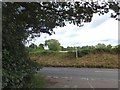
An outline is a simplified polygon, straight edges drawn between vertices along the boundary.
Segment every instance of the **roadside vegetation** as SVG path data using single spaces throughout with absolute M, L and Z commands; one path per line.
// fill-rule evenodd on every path
M 31 59 L 35 60 L 39 63 L 40 63 L 41 66 L 50 67 L 77 67 L 81 68 L 79 67 L 92 68 L 118 68 L 118 55 L 114 54 L 100 53 L 102 54 L 98 53 L 100 54 L 89 54 L 85 56 L 77 58 L 77 60 L 75 57 L 71 57 L 71 54 L 67 53 L 59 52 L 61 53 L 52 54 L 48 54 L 34 53 L 30 54 L 31 58 Z
M 104 44 L 100 44 L 100 43 L 95 46 L 89 46 L 77 47 L 70 47 L 64 48 L 63 46 L 64 50 L 61 47 L 61 50 L 57 51 L 59 50 L 53 51 L 55 50 L 51 50 L 47 49 L 49 50 L 40 49 L 40 47 L 36 45 L 36 48 L 26 48 L 29 50 L 29 54 L 32 60 L 36 61 L 37 62 L 42 66 L 49 67 L 77 67 L 82 68 L 80 67 L 89 68 L 118 68 L 118 55 L 120 50 L 120 46 L 119 45 L 115 46 L 107 45 L 107 46 Z M 77 48 L 77 52 L 76 53 L 76 49 L 74 48 Z M 76 56 L 77 53 L 77 57 Z
M 36 88 L 44 88 L 44 87 L 48 81 L 47 81 L 46 77 L 39 73 L 37 73 L 33 75 L 31 79 L 31 85 L 28 86 L 32 86 L 30 87 L 35 89 Z

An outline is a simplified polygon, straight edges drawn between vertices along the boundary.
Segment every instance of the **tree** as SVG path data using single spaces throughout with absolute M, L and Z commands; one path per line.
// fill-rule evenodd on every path
M 118 4 L 120 4 L 116 1 L 112 2 L 105 2 L 101 5 L 100 6 L 97 2 L 93 2 L 81 1 L 79 2 L 72 3 L 68 2 L 21 2 L 2 2 L 2 66 L 2 70 L 3 74 L 2 79 L 3 88 L 13 88 L 30 87 L 31 84 L 29 85 L 26 84 L 30 81 L 31 76 L 30 76 L 35 70 L 36 72 L 36 65 L 33 65 L 33 63 L 29 58 L 26 53 L 24 44 L 28 41 L 30 41 L 26 38 L 31 37 L 31 39 L 35 37 L 40 36 L 40 33 L 47 33 L 51 35 L 53 32 L 53 28 L 54 28 L 58 26 L 62 27 L 65 26 L 65 22 L 73 23 L 79 26 L 81 26 L 82 21 L 83 22 L 90 22 L 94 13 L 104 14 L 105 13 L 109 12 L 109 8 L 115 11 L 115 15 L 111 13 L 111 17 L 116 18 L 116 20 L 119 13 L 119 8 Z
M 36 49 L 37 48 L 37 44 L 36 46 L 33 42 L 29 47 L 30 48 Z
M 98 43 L 96 46 L 96 48 L 105 48 L 107 46 L 104 44 Z
M 45 46 L 48 46 L 49 50 L 56 51 L 57 51 L 61 50 L 61 47 L 59 41 L 55 39 L 49 39 L 51 40 L 46 40 L 45 42 Z
M 110 43 L 108 46 L 107 44 L 107 48 L 111 49 L 112 47 Z
M 62 46 L 61 47 L 61 51 L 66 51 L 68 49 Z
M 44 44 L 39 44 L 39 49 L 44 50 Z
M 74 51 L 75 49 L 75 47 L 72 47 L 68 46 L 67 49 L 67 51 Z
M 40 32 L 47 33 L 51 35 L 53 31 L 53 28 L 57 27 L 55 26 L 59 26 L 61 27 L 65 26 L 65 21 L 68 21 L 69 23 L 73 23 L 79 26 L 81 26 L 81 23 L 84 22 L 90 22 L 92 19 L 93 13 L 97 13 L 102 14 L 109 12 L 109 9 L 113 9 L 116 13 L 115 15 L 113 14 L 111 14 L 111 17 L 113 17 L 117 18 L 117 15 L 119 15 L 119 10 L 118 1 L 112 2 L 106 3 L 108 2 L 102 2 L 101 1 L 102 5 L 100 5 L 96 2 L 90 2 L 84 1 L 86 2 L 80 1 L 82 2 L 69 3 L 71 2 L 56 2 L 58 3 L 52 2 L 31 2 L 33 3 L 25 2 L 17 3 L 3 2 L 3 11 L 4 15 L 3 16 L 4 21 L 7 20 L 9 24 L 10 21 L 12 21 L 12 24 L 16 23 L 16 25 L 15 26 L 20 28 L 24 31 L 19 33 L 20 35 L 18 36 L 21 36 L 21 34 L 24 34 L 24 39 L 25 39 L 29 36 L 33 37 L 40 36 Z M 5 13 L 8 18 L 7 19 L 4 17 L 5 15 Z M 7 13 L 8 11 L 9 13 L 8 15 Z M 10 14 L 10 18 L 9 16 Z

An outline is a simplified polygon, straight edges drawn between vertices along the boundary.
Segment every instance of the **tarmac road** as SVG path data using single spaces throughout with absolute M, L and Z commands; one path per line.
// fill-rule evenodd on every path
M 40 72 L 41 73 L 46 76 L 49 81 L 48 86 L 47 84 L 46 88 L 94 88 L 92 89 L 97 88 L 118 88 L 118 69 L 106 69 L 90 68 L 64 68 L 45 67 L 41 69 Z

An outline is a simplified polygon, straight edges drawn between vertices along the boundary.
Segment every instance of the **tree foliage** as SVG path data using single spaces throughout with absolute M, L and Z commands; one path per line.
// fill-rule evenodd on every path
M 98 43 L 96 46 L 96 48 L 105 48 L 107 46 L 104 44 Z
M 101 54 L 105 53 L 114 54 L 119 54 L 120 52 L 120 45 L 114 46 L 110 45 L 110 44 L 106 46 L 105 44 L 99 43 L 95 46 L 88 46 L 76 47 L 77 48 L 78 56 L 79 57 L 80 57 L 90 54 L 95 54 L 95 53 L 100 54 L 103 53 Z M 76 54 L 75 47 L 67 47 L 66 49 L 65 47 L 66 51 L 67 51 L 73 54 L 71 54 L 74 58 L 75 56 L 75 52 Z
M 21 2 L 3 2 L 2 5 L 2 31 L 3 35 L 2 36 L 2 51 L 3 55 L 2 59 L 3 71 L 3 88 L 13 88 L 30 87 L 30 84 L 29 86 L 25 85 L 30 81 L 31 73 L 36 70 L 36 65 L 33 65 L 33 62 L 29 60 L 29 56 L 28 58 L 27 55 L 24 44 L 28 39 L 26 38 L 31 37 L 31 39 L 35 37 L 40 36 L 40 33 L 47 33 L 51 35 L 53 32 L 53 28 L 57 27 L 58 26 L 62 27 L 65 26 L 65 22 L 73 23 L 79 26 L 83 25 L 80 23 L 85 22 L 90 22 L 94 13 L 97 13 L 102 14 L 106 13 L 110 10 L 108 9 L 112 9 L 115 11 L 115 15 L 111 14 L 112 18 L 117 18 L 119 9 L 118 2 L 113 2 L 109 3 L 103 2 L 102 6 L 95 2 L 87 2 L 82 1 L 80 2 L 71 3 L 69 2 Z
M 53 27 L 54 28 L 57 26 L 61 26 L 61 27 L 65 26 L 65 21 L 68 21 L 69 23 L 73 23 L 79 26 L 81 26 L 81 23 L 84 22 L 90 22 L 92 18 L 93 14 L 93 13 L 97 13 L 102 14 L 109 12 L 109 9 L 113 9 L 116 13 L 114 16 L 112 13 L 111 17 L 113 17 L 117 18 L 117 15 L 119 15 L 119 9 L 118 4 L 120 4 L 116 1 L 117 2 L 112 2 L 106 3 L 108 2 L 102 2 L 102 5 L 100 5 L 96 2 L 87 2 L 80 1 L 82 2 L 77 2 L 73 3 L 69 2 L 39 2 L 35 2 L 29 3 L 31 2 L 7 3 L 3 3 L 3 13 L 4 15 L 5 13 L 8 18 L 6 19 L 3 14 L 3 19 L 9 21 L 7 22 L 11 25 L 12 23 L 12 25 L 16 24 L 15 26 L 20 28 L 20 30 L 16 31 L 19 33 L 19 37 L 24 36 L 24 40 L 25 39 L 29 36 L 33 37 L 36 36 L 40 36 L 40 34 L 41 32 L 50 34 L 51 35 L 53 31 Z M 19 32 L 22 30 L 24 32 Z M 9 22 L 13 22 L 11 23 L 9 23 Z M 9 15 L 8 13 L 9 11 Z
M 44 44 L 39 44 L 39 48 L 38 46 L 39 49 L 44 50 Z
M 30 48 L 36 49 L 37 48 L 37 44 L 36 46 L 33 42 L 29 47 Z
M 56 51 L 62 50 L 61 49 L 61 47 L 59 41 L 55 39 L 49 39 L 51 40 L 46 40 L 45 43 L 46 46 L 48 46 L 49 50 Z

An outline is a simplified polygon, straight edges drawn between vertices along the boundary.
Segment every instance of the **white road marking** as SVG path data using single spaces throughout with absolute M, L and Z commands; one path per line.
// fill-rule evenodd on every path
M 60 78 L 67 79 L 68 79 L 68 77 L 62 77 Z
M 47 78 L 59 78 L 61 77 L 55 76 L 47 76 Z M 62 77 L 60 78 L 67 79 L 72 79 L 74 77 Z
M 87 80 L 89 78 L 80 78 L 83 80 Z
M 96 80 L 92 78 L 91 78 L 91 80 Z
M 54 76 L 55 79 L 56 77 L 56 79 L 60 77 Z
M 93 89 L 94 90 L 94 88 L 90 83 L 88 77 L 87 79 L 88 83 L 91 89 L 92 87 Z
M 116 71 L 94 71 L 97 72 L 103 72 L 114 73 L 112 72 L 116 73 Z

